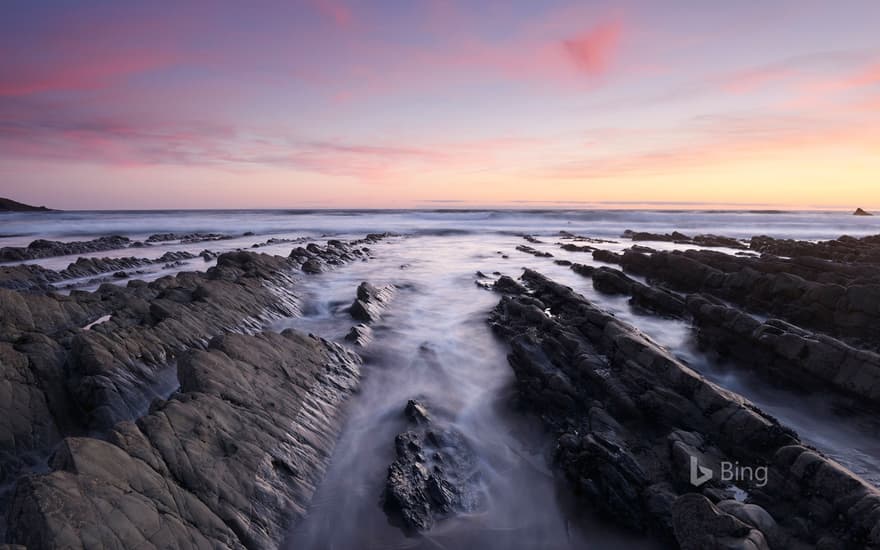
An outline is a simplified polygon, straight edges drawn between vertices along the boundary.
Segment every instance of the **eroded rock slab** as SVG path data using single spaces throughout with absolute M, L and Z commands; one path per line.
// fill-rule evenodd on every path
M 301 265 L 294 259 L 249 252 L 232 252 L 218 257 L 217 265 L 206 272 L 183 272 L 150 282 L 130 281 L 127 286 L 103 285 L 95 292 L 74 291 L 68 296 L 0 290 L 0 412 L 9 413 L 0 415 L 0 487 L 5 486 L 37 457 L 45 457 L 64 435 L 106 431 L 118 422 L 142 416 L 155 395 L 167 396 L 173 389 L 175 359 L 190 348 L 204 348 L 213 337 L 228 332 L 255 332 L 272 319 L 294 315 L 299 311 L 295 288 Z M 367 258 L 363 241 L 336 244 L 329 266 L 339 265 L 347 258 Z
M 289 330 L 282 334 L 228 335 L 214 340 L 206 351 L 191 351 L 181 358 L 179 368 L 181 392 L 167 401 L 155 403 L 150 413 L 137 421 L 117 424 L 107 441 L 88 438 L 67 438 L 51 460 L 53 473 L 28 477 L 19 482 L 9 514 L 11 540 L 34 550 L 115 545 L 126 548 L 276 548 L 290 523 L 301 517 L 321 477 L 337 437 L 346 399 L 356 390 L 359 380 L 359 358 L 337 345 Z
M 829 459 L 801 445 L 797 435 L 741 397 L 707 381 L 642 334 L 569 289 L 527 269 L 523 277 L 529 288 L 528 294 L 504 297 L 490 318 L 494 329 L 511 344 L 510 363 L 516 376 L 522 402 L 540 416 L 559 437 L 555 461 L 575 491 L 604 516 L 634 531 L 647 531 L 687 549 L 729 540 L 734 548 L 761 548 L 768 541 L 781 548 L 810 548 L 820 543 L 838 548 L 880 546 L 880 492 Z M 718 472 L 721 461 L 766 468 L 766 476 L 739 479 L 735 485 L 748 495 L 748 513 L 720 503 L 732 499 L 731 487 L 714 475 L 696 485 L 690 475 L 693 460 Z
M 121 236 L 108 236 L 86 241 L 64 242 L 39 239 L 32 242 L 26 247 L 6 247 L 0 248 L 0 262 L 23 261 L 58 256 L 83 254 L 130 247 L 133 243 L 129 238 Z
M 465 437 L 461 432 L 433 418 L 424 404 L 411 399 L 407 404 L 405 412 L 410 424 L 410 429 L 398 435 L 395 440 L 396 459 L 389 468 L 382 504 L 392 521 L 408 532 L 428 531 L 438 522 L 457 513 L 476 510 L 481 504 L 483 498 L 479 488 L 479 474 L 476 457 Z
M 357 296 L 349 310 L 352 317 L 357 320 L 367 323 L 371 323 L 376 321 L 381 318 L 383 312 L 393 298 L 395 288 L 391 285 L 377 287 L 367 282 L 362 282 L 357 289 Z
M 762 259 L 736 257 L 704 251 L 662 252 L 648 255 L 628 250 L 623 256 L 621 263 L 625 271 L 645 276 L 678 291 L 707 293 L 745 307 L 754 312 L 776 315 L 796 325 L 821 331 L 837 337 L 843 337 L 877 347 L 880 343 L 875 326 L 880 320 L 880 284 L 853 281 L 845 285 L 806 279 L 800 275 L 777 269 L 760 270 L 756 267 L 765 263 Z M 826 272 L 839 272 L 835 264 L 825 262 Z

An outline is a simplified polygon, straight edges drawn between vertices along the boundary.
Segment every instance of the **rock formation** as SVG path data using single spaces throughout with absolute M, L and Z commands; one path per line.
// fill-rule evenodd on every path
M 880 546 L 880 492 L 838 465 L 802 444 L 797 435 L 744 399 L 710 383 L 635 329 L 594 305 L 581 296 L 529 269 L 523 276 L 530 293 L 504 297 L 491 316 L 491 325 L 511 346 L 510 360 L 523 403 L 541 417 L 558 436 L 555 464 L 582 498 L 602 515 L 634 531 L 647 532 L 685 548 L 733 547 L 741 548 L 807 548 L 821 544 L 829 548 Z M 730 482 L 722 483 L 716 474 L 697 486 L 689 476 L 692 461 L 717 469 L 722 462 L 766 467 L 766 476 L 737 479 L 736 486 L 748 494 L 747 507 L 731 504 Z
M 334 344 L 287 330 L 284 334 L 228 335 L 213 340 L 207 350 L 187 352 L 179 362 L 180 392 L 165 401 L 156 401 L 148 414 L 134 422 L 122 422 L 114 427 L 106 441 L 81 436 L 65 439 L 50 459 L 51 473 L 24 478 L 16 488 L 9 514 L 9 539 L 32 550 L 91 547 L 99 541 L 129 548 L 277 548 L 290 522 L 303 514 L 329 459 L 340 425 L 343 404 L 357 387 L 359 378 L 358 358 Z

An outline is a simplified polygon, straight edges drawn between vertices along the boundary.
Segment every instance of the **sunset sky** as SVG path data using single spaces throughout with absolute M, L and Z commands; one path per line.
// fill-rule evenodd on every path
M 706 204 L 735 208 L 880 208 L 880 1 L 706 1 L 555 2 L 443 1 L 160 2 L 6 0 L 0 20 L 0 196 L 61 208 L 504 207 L 689 207 Z

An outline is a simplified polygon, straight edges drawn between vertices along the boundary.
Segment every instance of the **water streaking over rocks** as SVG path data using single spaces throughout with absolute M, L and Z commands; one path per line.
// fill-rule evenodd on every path
M 880 339 L 874 329 L 880 306 L 880 220 L 844 213 L 549 211 L 201 211 L 2 214 L 0 293 L 0 504 L 4 517 L 0 540 L 36 548 L 112 546 L 155 548 L 880 548 Z M 725 464 L 738 466 L 740 475 L 724 479 Z

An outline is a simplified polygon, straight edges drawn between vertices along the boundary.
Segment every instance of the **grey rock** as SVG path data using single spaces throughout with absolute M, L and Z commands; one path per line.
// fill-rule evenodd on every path
M 122 547 L 161 548 L 277 548 L 291 522 L 302 516 L 327 464 L 341 423 L 343 402 L 356 390 L 359 378 L 359 358 L 334 344 L 287 330 L 283 335 L 266 333 L 255 336 L 229 335 L 214 340 L 208 350 L 188 353 L 180 361 L 181 392 L 159 404 L 136 423 L 124 422 L 116 426 L 108 441 L 86 438 L 67 438 L 52 459 L 53 473 L 25 478 L 18 484 L 10 511 L 10 539 L 33 550 L 64 547 L 87 548 L 99 541 L 114 541 Z
M 383 312 L 393 298 L 394 294 L 394 287 L 391 285 L 377 287 L 367 282 L 362 282 L 358 287 L 357 292 L 357 296 L 349 310 L 352 317 L 357 320 L 367 323 L 371 323 L 376 321 L 381 318 Z

